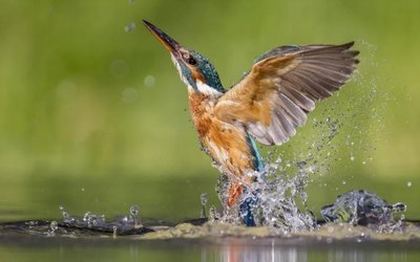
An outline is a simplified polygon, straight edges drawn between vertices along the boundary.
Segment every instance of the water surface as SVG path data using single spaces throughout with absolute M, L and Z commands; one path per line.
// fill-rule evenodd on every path
M 148 241 L 124 239 L 79 239 L 0 236 L 0 261 L 113 261 L 249 261 L 275 261 L 294 262 L 317 261 L 323 262 L 328 261 L 362 261 L 377 262 L 400 261 L 420 261 L 420 247 L 418 242 L 385 242 L 365 241 L 360 243 L 354 240 L 326 243 L 322 241 L 298 239 L 268 239 L 234 238 L 190 240 L 160 240 Z

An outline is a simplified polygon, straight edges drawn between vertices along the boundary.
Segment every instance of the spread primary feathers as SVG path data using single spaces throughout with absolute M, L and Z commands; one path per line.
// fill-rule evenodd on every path
M 315 102 L 330 96 L 344 84 L 349 78 L 359 62 L 356 57 L 360 52 L 350 49 L 355 43 L 351 42 L 341 45 L 319 45 L 295 46 L 284 46 L 275 48 L 260 57 L 247 75 L 220 98 L 215 107 L 216 116 L 223 121 L 244 126 L 248 132 L 259 142 L 266 145 L 278 145 L 285 142 L 296 133 L 296 128 L 303 125 L 307 118 L 307 114 L 315 108 Z

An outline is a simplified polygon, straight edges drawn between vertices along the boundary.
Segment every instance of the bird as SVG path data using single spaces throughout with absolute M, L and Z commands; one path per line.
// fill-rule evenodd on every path
M 217 169 L 228 178 L 227 196 L 224 204 L 228 209 L 239 205 L 241 211 L 245 203 L 244 224 L 255 225 L 246 199 L 238 203 L 245 191 L 250 191 L 255 180 L 256 174 L 264 171 L 264 163 L 256 143 L 270 146 L 285 144 L 297 132 L 297 128 L 304 125 L 310 112 L 314 111 L 316 102 L 329 97 L 349 80 L 359 62 L 357 58 L 359 51 L 352 49 L 354 42 L 336 45 L 323 44 L 307 45 L 288 45 L 276 47 L 264 53 L 257 58 L 249 71 L 235 84 L 230 89 L 225 89 L 213 64 L 204 56 L 195 50 L 185 47 L 150 22 L 143 20 L 144 25 L 169 53 L 183 83 L 187 86 L 188 102 L 193 124 L 197 132 L 202 149 L 209 155 Z

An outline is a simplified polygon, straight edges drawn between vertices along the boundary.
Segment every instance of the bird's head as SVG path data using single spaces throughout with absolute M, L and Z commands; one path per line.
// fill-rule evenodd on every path
M 209 61 L 209 60 L 199 53 L 193 50 L 183 47 L 176 41 L 154 25 L 147 21 L 143 20 L 144 23 L 147 28 L 169 52 L 174 63 L 179 73 L 181 79 L 192 91 L 212 93 L 223 93 L 223 87 L 214 66 Z

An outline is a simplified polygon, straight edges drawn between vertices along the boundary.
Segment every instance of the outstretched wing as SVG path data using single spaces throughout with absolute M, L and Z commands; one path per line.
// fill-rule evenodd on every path
M 326 45 L 286 46 L 278 47 L 262 55 L 253 66 L 250 72 L 238 83 L 221 97 L 215 107 L 215 113 L 218 118 L 224 121 L 245 126 L 248 132 L 256 138 L 258 142 L 268 145 L 281 144 L 285 142 L 296 133 L 296 128 L 303 125 L 307 118 L 307 114 L 315 108 L 315 102 L 330 96 L 347 81 L 359 62 L 356 58 L 359 52 L 351 49 L 353 42 L 340 45 Z

